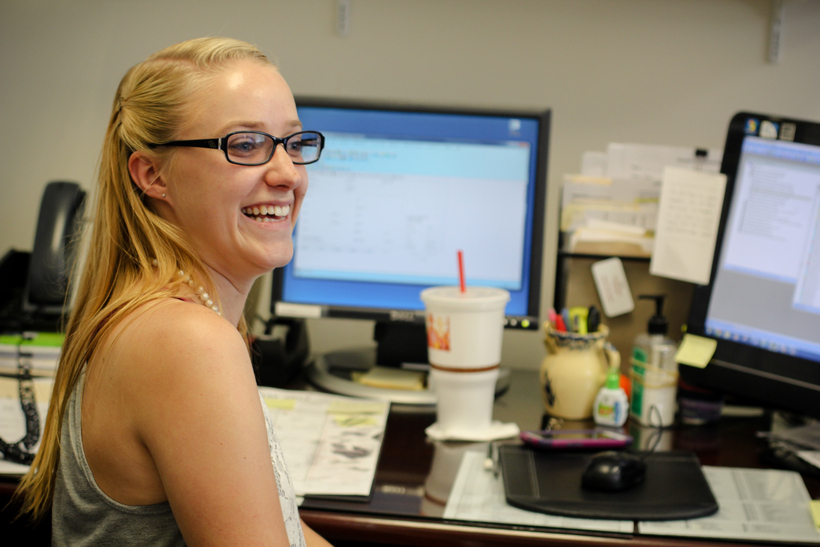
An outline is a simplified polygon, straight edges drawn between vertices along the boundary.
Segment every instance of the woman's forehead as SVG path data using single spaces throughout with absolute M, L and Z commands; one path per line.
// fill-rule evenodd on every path
M 239 126 L 269 131 L 277 129 L 287 129 L 299 126 L 295 102 L 289 87 L 279 72 L 273 65 L 251 60 L 243 60 L 226 65 L 224 69 L 215 72 L 208 82 L 191 96 L 190 112 L 190 130 L 221 130 L 226 128 Z

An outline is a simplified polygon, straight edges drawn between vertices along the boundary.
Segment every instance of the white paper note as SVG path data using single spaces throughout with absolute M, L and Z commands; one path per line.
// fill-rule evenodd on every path
M 608 318 L 631 312 L 634 308 L 634 303 L 624 269 L 622 261 L 616 257 L 596 262 L 591 267 L 591 271 L 602 305 L 604 313 Z
M 650 522 L 638 522 L 639 534 L 716 538 L 749 541 L 774 541 L 793 544 L 800 543 L 820 543 L 820 533 L 814 525 L 810 511 L 810 497 L 800 474 L 791 471 L 711 467 L 704 466 L 703 470 L 720 507 L 718 512 L 712 516 L 689 520 Z
M 714 174 L 673 167 L 666 167 L 663 174 L 658 220 L 655 238 L 655 246 L 650 265 L 650 274 L 701 284 L 708 284 L 710 278 L 715 242 L 723 201 L 726 179 L 724 174 Z

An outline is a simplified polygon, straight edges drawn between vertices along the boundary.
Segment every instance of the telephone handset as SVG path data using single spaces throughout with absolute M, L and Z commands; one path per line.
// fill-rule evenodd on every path
M 68 274 L 81 221 L 85 194 L 78 184 L 71 182 L 49 182 L 45 189 L 40 208 L 33 250 L 31 254 L 22 305 L 24 311 L 53 315 L 59 315 L 62 311 L 68 289 Z

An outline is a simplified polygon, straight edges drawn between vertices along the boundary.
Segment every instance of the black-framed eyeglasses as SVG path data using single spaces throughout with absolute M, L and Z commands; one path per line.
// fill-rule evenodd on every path
M 149 145 L 153 148 L 163 146 L 194 147 L 200 148 L 219 149 L 223 151 L 228 162 L 239 165 L 252 166 L 262 165 L 271 160 L 278 145 L 282 144 L 294 164 L 299 165 L 311 164 L 318 161 L 325 142 L 324 136 L 320 133 L 315 131 L 301 131 L 282 138 L 278 138 L 266 133 L 258 131 L 237 131 L 220 138 L 191 140 L 181 140 Z

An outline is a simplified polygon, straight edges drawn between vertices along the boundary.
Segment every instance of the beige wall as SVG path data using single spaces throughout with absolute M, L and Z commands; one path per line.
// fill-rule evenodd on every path
M 557 220 L 557 197 L 562 174 L 577 171 L 584 150 L 603 150 L 609 141 L 720 147 L 730 115 L 744 109 L 820 120 L 820 0 L 787 0 L 781 63 L 767 63 L 769 0 L 353 0 L 349 36 L 336 35 L 333 19 L 336 0 L 244 0 L 237 2 L 201 0 L 0 0 L 0 253 L 11 247 L 30 250 L 43 185 L 53 179 L 75 180 L 90 189 L 111 99 L 118 81 L 128 67 L 164 45 L 200 35 L 228 35 L 253 42 L 275 57 L 295 93 L 480 106 L 554 108 L 550 161 L 544 302 L 551 305 Z M 310 323 L 314 346 L 318 350 L 370 341 L 370 324 L 337 320 Z M 543 353 L 539 334 L 512 332 L 505 337 L 504 363 L 522 367 L 537 367 Z

